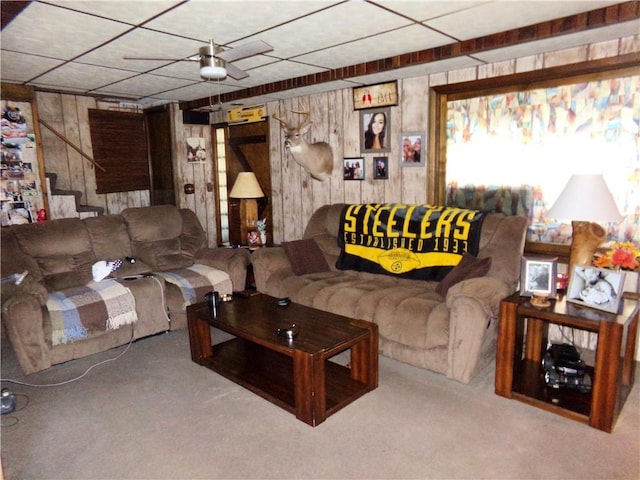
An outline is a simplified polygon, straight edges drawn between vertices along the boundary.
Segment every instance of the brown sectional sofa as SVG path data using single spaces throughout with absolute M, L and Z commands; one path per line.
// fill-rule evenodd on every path
M 440 373 L 467 384 L 475 374 L 495 358 L 496 331 L 500 300 L 515 291 L 518 284 L 526 231 L 526 218 L 493 213 L 485 218 L 481 231 L 478 258 L 491 257 L 491 268 L 484 277 L 467 279 L 453 285 L 443 298 L 436 290 L 439 282 L 398 278 L 387 275 L 334 268 L 340 252 L 337 240 L 343 204 L 321 206 L 312 216 L 305 230 L 304 239 L 314 239 L 330 267 L 330 271 L 295 275 L 284 247 L 263 248 L 255 251 L 251 257 L 257 289 L 261 292 L 278 297 L 290 297 L 292 301 L 335 313 L 375 322 L 379 326 L 380 352 L 384 355 L 420 367 Z
M 125 344 L 131 340 L 157 333 L 186 327 L 185 301 L 180 288 L 156 276 L 143 276 L 133 279 L 124 278 L 151 272 L 165 272 L 185 268 L 197 263 L 227 272 L 235 289 L 244 290 L 249 253 L 243 249 L 207 248 L 206 235 L 194 212 L 167 205 L 124 209 L 120 215 L 107 215 L 83 219 L 71 218 L 2 228 L 2 277 L 28 270 L 29 274 L 20 285 L 2 281 L 2 313 L 3 329 L 15 351 L 23 371 L 28 374 L 48 368 L 53 365 Z M 110 275 L 130 289 L 135 299 L 135 309 L 138 319 L 133 324 L 110 330 L 90 333 L 87 338 L 52 346 L 50 317 L 46 305 L 48 293 L 86 285 L 92 280 L 92 267 L 97 261 L 120 259 L 134 257 L 135 263 L 125 262 Z

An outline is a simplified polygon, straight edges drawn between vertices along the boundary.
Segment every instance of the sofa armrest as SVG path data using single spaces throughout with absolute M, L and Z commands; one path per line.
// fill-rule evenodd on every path
M 2 306 L 2 318 L 7 336 L 15 352 L 20 365 L 25 374 L 29 374 L 49 368 L 51 364 L 48 345 L 45 340 L 43 313 L 43 308 L 39 297 L 31 294 L 12 295 Z
M 256 289 L 263 293 L 268 293 L 270 281 L 275 273 L 282 270 L 288 271 L 288 275 L 292 275 L 290 262 L 288 257 L 282 247 L 268 247 L 256 250 L 251 256 L 251 261 L 253 268 L 256 285 Z
M 446 304 L 450 311 L 449 337 L 447 371 L 447 376 L 463 383 L 468 383 L 477 370 L 485 366 L 495 355 L 495 346 L 496 325 L 500 301 L 512 292 L 506 283 L 498 279 L 490 277 L 482 277 L 462 281 L 449 289 L 446 299 Z
M 232 284 L 234 290 L 244 290 L 246 282 L 247 268 L 250 262 L 250 253 L 245 249 L 219 248 L 203 248 L 197 252 L 194 258 L 194 263 L 198 263 L 221 270 L 229 274 Z

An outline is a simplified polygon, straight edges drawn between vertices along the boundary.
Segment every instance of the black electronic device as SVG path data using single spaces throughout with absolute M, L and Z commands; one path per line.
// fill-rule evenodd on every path
M 554 369 L 559 373 L 566 375 L 572 375 L 577 376 L 585 374 L 585 365 L 580 356 L 575 346 L 568 344 L 552 344 L 547 350 L 542 360 L 543 369 L 547 371 Z
M 16 400 L 15 396 L 11 390 L 7 388 L 3 388 L 0 393 L 0 414 L 4 415 L 10 413 L 14 411 L 16 406 Z
M 574 345 L 567 344 L 551 344 L 542 359 L 542 365 L 544 372 L 544 376 L 546 385 L 553 388 L 566 388 L 578 390 L 582 392 L 587 392 L 591 391 L 592 385 L 591 378 L 589 374 L 585 372 L 585 364 Z
M 580 375 L 567 375 L 560 373 L 553 369 L 550 370 L 545 372 L 545 382 L 547 386 L 556 389 L 565 388 L 577 390 L 581 392 L 590 392 L 592 388 L 591 376 L 587 373 Z

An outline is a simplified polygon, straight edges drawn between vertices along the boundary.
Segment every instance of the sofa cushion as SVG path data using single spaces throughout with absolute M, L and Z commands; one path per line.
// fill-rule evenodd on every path
M 311 273 L 326 272 L 330 270 L 329 266 L 318 244 L 312 239 L 305 239 L 287 242 L 283 242 L 282 246 L 290 261 L 293 273 L 298 276 Z
M 183 251 L 181 238 L 183 226 L 182 216 L 176 206 L 166 205 L 137 208 L 129 208 L 122 211 L 122 215 L 126 221 L 133 247 L 133 256 L 148 264 L 154 270 L 163 271 L 187 267 L 193 264 L 193 254 L 188 251 Z
M 127 229 L 127 225 L 121 215 L 100 215 L 102 216 L 89 217 L 84 220 L 93 248 L 94 253 L 97 259 L 108 261 L 132 256 L 132 250 L 131 243 Z
M 447 293 L 450 287 L 466 279 L 481 277 L 487 274 L 491 268 L 492 260 L 490 257 L 484 258 L 478 258 L 468 253 L 465 253 L 458 265 L 453 268 L 438 284 L 436 288 L 437 293 L 444 297 Z
M 92 279 L 91 268 L 96 259 L 93 252 L 90 238 L 83 221 L 77 218 L 67 218 L 54 221 L 22 225 L 14 230 L 15 237 L 22 251 L 33 258 L 37 263 L 46 285 L 51 289 L 57 289 L 83 285 Z

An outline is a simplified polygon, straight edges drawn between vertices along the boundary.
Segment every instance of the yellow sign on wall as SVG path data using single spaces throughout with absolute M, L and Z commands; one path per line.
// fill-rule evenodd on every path
M 258 105 L 260 106 L 248 107 L 243 107 L 232 109 L 227 112 L 227 120 L 230 124 L 259 122 L 265 120 L 266 112 L 264 105 Z

